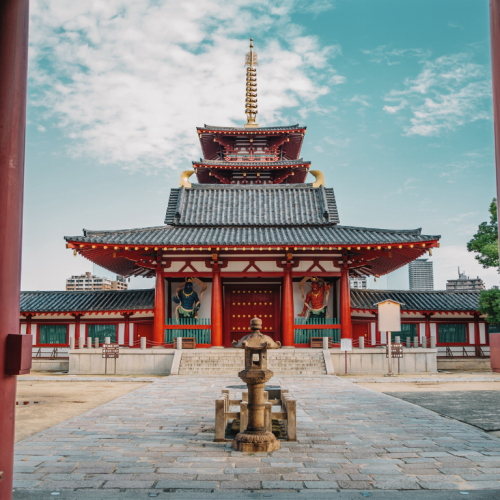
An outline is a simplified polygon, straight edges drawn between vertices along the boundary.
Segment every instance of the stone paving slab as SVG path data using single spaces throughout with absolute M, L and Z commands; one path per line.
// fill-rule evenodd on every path
M 438 413 L 480 428 L 486 431 L 493 431 L 500 430 L 500 395 L 498 391 L 468 391 L 463 391 L 421 392 L 394 392 L 386 393 L 394 397 L 418 405 Z M 469 457 L 471 452 L 467 452 Z
M 373 497 L 380 489 L 389 491 L 412 489 L 412 495 L 441 489 L 467 491 L 500 489 L 500 440 L 468 425 L 442 417 L 426 409 L 377 392 L 365 389 L 345 379 L 327 376 L 295 378 L 275 377 L 270 383 L 287 388 L 297 400 L 298 442 L 281 441 L 281 449 L 273 453 L 245 454 L 232 450 L 228 443 L 214 443 L 214 401 L 222 389 L 239 383 L 237 378 L 165 377 L 66 422 L 18 443 L 16 447 L 16 472 L 23 475 L 14 483 L 18 495 L 29 490 L 50 491 L 80 490 L 93 493 L 87 498 L 98 498 L 105 490 L 155 492 L 165 498 L 165 493 L 198 492 L 223 494 L 228 488 L 234 496 L 240 491 L 261 495 L 287 492 L 319 494 L 353 490 L 370 492 Z M 237 398 L 242 393 L 235 390 L 231 397 Z

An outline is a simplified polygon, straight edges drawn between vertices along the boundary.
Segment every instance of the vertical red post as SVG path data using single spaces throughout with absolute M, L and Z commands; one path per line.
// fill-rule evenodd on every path
M 20 293 L 23 196 L 24 175 L 27 77 L 28 29 L 29 0 L 1 0 L 0 5 L 0 196 L 0 388 L 0 470 L 4 472 L 4 480 L 0 482 L 0 498 L 7 500 L 12 499 L 16 384 L 16 376 L 5 375 L 6 342 L 8 334 L 19 334 Z
M 431 334 L 430 323 L 430 313 L 424 313 L 425 321 L 425 335 L 427 339 L 428 345 L 430 345 Z
M 215 347 L 222 347 L 223 335 L 223 324 L 222 301 L 222 293 L 220 269 L 218 262 L 214 262 L 213 266 L 212 283 L 212 296 L 211 319 L 211 344 Z
M 474 342 L 475 346 L 479 346 L 480 344 L 480 336 L 479 321 L 479 317 L 480 317 L 478 313 L 474 313 Z
M 165 332 L 165 304 L 164 281 L 163 271 L 157 268 L 156 273 L 155 297 L 154 312 L 153 340 L 155 347 L 164 344 Z
M 492 74 L 493 111 L 494 119 L 494 132 L 495 154 L 497 189 L 497 200 L 500 200 L 500 0 L 490 0 L 490 22 L 491 44 Z
M 294 347 L 294 315 L 293 292 L 292 271 L 291 264 L 289 262 L 284 269 L 283 291 L 282 310 L 282 321 L 283 335 L 282 339 L 284 347 Z
M 340 297 L 341 323 L 341 338 L 352 339 L 351 307 L 350 295 L 349 272 L 348 266 L 345 262 L 341 270 Z
M 124 339 L 123 344 L 124 346 L 130 343 L 130 327 L 129 329 L 130 321 L 130 313 L 123 313 L 125 323 L 124 334 Z M 128 341 L 126 340 L 129 339 Z
M 81 315 L 77 313 L 75 315 L 74 313 L 75 321 L 75 346 L 78 346 L 78 339 L 80 338 L 81 332 L 80 327 Z

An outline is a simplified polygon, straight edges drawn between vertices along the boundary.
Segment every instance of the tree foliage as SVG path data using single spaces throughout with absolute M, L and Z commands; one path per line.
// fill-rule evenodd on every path
M 487 322 L 495 324 L 500 324 L 500 288 L 496 286 L 488 290 L 481 291 L 478 310 L 483 314 L 487 314 Z
M 498 227 L 497 216 L 497 200 L 494 198 L 489 207 L 490 217 L 490 221 L 481 223 L 478 228 L 478 230 L 471 240 L 468 242 L 467 247 L 468 251 L 476 253 L 475 258 L 477 260 L 482 264 L 484 268 L 495 267 L 499 267 Z

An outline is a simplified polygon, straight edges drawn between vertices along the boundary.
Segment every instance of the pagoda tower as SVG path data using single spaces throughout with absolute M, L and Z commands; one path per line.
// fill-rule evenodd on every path
M 240 128 L 209 125 L 197 127 L 203 158 L 193 162 L 193 168 L 182 173 L 179 188 L 172 188 L 163 225 L 137 229 L 84 231 L 83 236 L 66 236 L 67 247 L 103 267 L 123 276 L 156 277 L 153 326 L 148 341 L 150 346 L 172 346 L 174 336 L 195 338 L 199 347 L 227 348 L 250 332 L 250 318 L 262 318 L 262 332 L 288 348 L 309 346 L 311 335 L 329 336 L 334 344 L 357 335 L 352 329 L 349 276 L 379 276 L 390 272 L 424 255 L 438 245 L 439 236 L 423 235 L 420 229 L 399 230 L 344 226 L 340 224 L 333 188 L 325 187 L 323 174 L 300 157 L 306 127 L 296 125 L 260 127 L 257 122 L 257 55 L 250 40 L 250 50 L 246 55 L 246 85 L 245 108 L 247 123 Z M 305 183 L 308 172 L 316 178 L 313 183 Z

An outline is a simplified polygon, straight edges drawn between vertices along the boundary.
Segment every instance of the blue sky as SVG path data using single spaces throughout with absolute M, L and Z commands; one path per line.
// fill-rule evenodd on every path
M 252 35 L 259 58 L 259 124 L 268 125 L 300 123 L 308 126 L 302 156 L 324 172 L 327 185 L 335 188 L 341 224 L 385 228 L 422 228 L 425 234 L 442 235 L 441 246 L 433 255 L 436 288 L 444 288 L 446 279 L 457 277 L 457 265 L 473 276 L 480 275 L 490 287 L 499 283 L 497 272 L 481 268 L 464 247 L 480 223 L 488 218 L 487 207 L 495 194 L 488 0 L 353 0 L 285 2 L 261 0 L 106 1 L 37 0 L 31 8 L 28 114 L 22 289 L 26 290 L 63 289 L 67 276 L 92 269 L 91 263 L 65 249 L 64 235 L 79 235 L 83 229 L 113 229 L 162 225 L 170 188 L 178 185 L 180 173 L 201 155 L 195 127 L 202 124 L 233 125 L 244 124 L 244 56 Z M 132 287 L 152 287 L 152 280 L 133 279 Z

